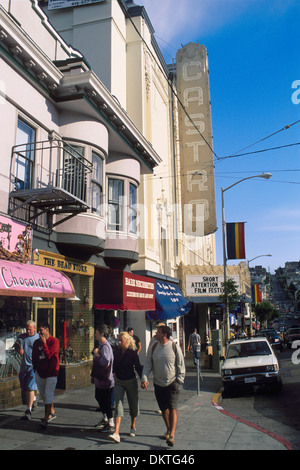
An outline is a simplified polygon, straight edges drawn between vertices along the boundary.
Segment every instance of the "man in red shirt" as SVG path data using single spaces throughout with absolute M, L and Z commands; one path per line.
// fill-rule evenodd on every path
M 38 327 L 38 331 L 40 338 L 35 341 L 33 345 L 32 359 L 33 367 L 35 372 L 37 385 L 45 406 L 45 414 L 41 424 L 45 428 L 49 422 L 56 418 L 55 411 L 53 403 L 54 399 L 54 394 L 57 382 L 59 371 L 59 350 L 60 348 L 58 339 L 50 335 L 50 327 L 48 323 L 41 323 Z

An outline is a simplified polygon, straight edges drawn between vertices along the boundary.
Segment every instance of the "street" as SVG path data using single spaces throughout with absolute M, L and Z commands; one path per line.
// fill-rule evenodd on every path
M 240 393 L 222 396 L 222 407 L 228 412 L 259 426 L 284 438 L 291 442 L 295 450 L 300 450 L 300 364 L 294 364 L 292 360 L 292 356 L 299 360 L 299 352 L 285 348 L 283 352 L 279 354 L 280 368 L 283 385 L 282 391 L 278 394 L 267 393 L 262 390 L 246 390 Z

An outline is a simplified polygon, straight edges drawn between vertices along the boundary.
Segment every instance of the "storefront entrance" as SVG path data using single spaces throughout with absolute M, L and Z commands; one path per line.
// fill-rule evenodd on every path
M 45 322 L 50 325 L 50 331 L 53 336 L 57 335 L 56 334 L 55 322 L 56 300 L 55 298 L 52 299 L 42 300 L 37 300 L 33 299 L 33 319 L 36 323 L 38 325 Z

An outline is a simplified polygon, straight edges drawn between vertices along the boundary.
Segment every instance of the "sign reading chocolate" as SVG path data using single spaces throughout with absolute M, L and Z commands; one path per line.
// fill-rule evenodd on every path
M 13 270 L 2 267 L 0 271 L 2 280 L 5 287 L 8 289 L 16 287 L 17 288 L 21 287 L 22 288 L 32 288 L 46 290 L 52 291 L 52 282 L 44 277 L 37 277 L 32 273 L 27 273 L 24 278 L 24 275 L 14 275 Z M 61 284 L 61 281 L 55 283 L 57 284 Z
M 47 297 L 71 298 L 75 296 L 75 293 L 73 285 L 69 278 L 61 272 L 48 268 L 8 261 L 0 260 L 0 295 L 13 296 L 36 297 L 34 296 Z

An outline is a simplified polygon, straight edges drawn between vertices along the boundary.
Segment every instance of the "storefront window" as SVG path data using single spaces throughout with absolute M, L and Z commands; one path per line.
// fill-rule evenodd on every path
M 17 337 L 25 331 L 26 322 L 30 319 L 30 314 L 31 300 L 27 298 L 11 296 L 7 297 L 4 296 L 0 298 L 0 379 L 5 379 L 8 377 L 17 376 L 19 372 L 20 368 L 21 357 L 15 352 L 14 345 L 17 339 Z
M 73 275 L 68 275 L 73 283 L 76 292 L 76 296 L 73 300 L 67 299 L 57 299 L 56 304 L 56 336 L 60 342 L 60 361 L 65 364 L 76 363 L 92 359 L 92 352 L 94 345 L 92 306 L 92 278 L 87 276 Z
M 26 324 L 26 321 L 30 319 L 31 299 L 22 297 L 8 296 L 10 297 L 0 297 L 0 329 L 1 333 L 6 335 L 21 334 L 25 328 Z

